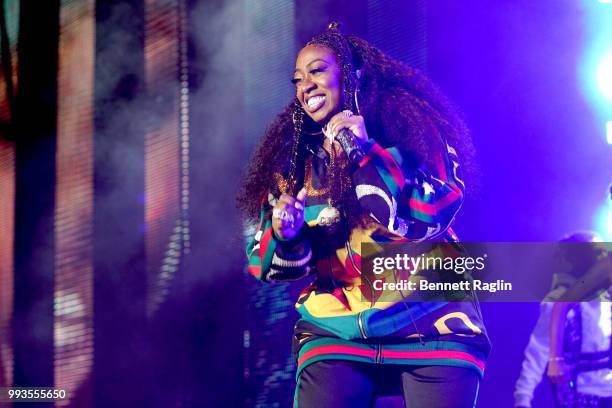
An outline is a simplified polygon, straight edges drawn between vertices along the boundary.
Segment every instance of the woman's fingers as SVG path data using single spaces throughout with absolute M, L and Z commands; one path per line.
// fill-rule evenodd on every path
M 326 127 L 326 133 L 335 137 L 336 137 L 341 129 L 346 128 L 350 130 L 361 143 L 366 142 L 368 137 L 363 117 L 358 115 L 347 117 L 342 111 L 331 118 Z
M 272 217 L 273 228 L 278 235 L 284 239 L 290 239 L 296 236 L 303 225 L 304 221 L 304 211 L 306 195 L 306 189 L 304 188 L 297 194 L 296 198 L 291 197 L 290 195 L 284 194 L 279 198 L 277 205 L 273 208 Z
M 340 129 L 347 127 L 355 123 L 355 117 L 348 118 L 341 112 L 332 117 L 329 121 L 326 126 L 327 133 L 335 137 L 338 133 Z
M 279 203 L 281 203 L 285 204 L 289 206 L 293 206 L 296 199 L 291 196 L 287 194 L 282 194 L 280 198 L 279 199 Z
M 302 211 L 305 207 L 305 203 L 307 195 L 307 191 L 306 188 L 302 188 L 298 193 L 296 197 L 296 199 L 299 204 L 301 204 L 301 209 Z M 299 209 L 296 203 L 295 205 L 298 210 L 300 210 L 300 207 Z
M 282 203 L 299 211 L 303 211 L 305 202 L 306 191 L 304 188 L 298 192 L 298 195 L 294 198 L 286 194 L 284 194 L 280 197 L 279 202 Z
M 329 121 L 327 125 L 327 130 L 333 130 L 335 135 L 342 127 L 349 127 L 350 125 L 357 124 L 357 125 L 363 123 L 363 117 L 359 115 L 355 115 L 347 116 L 344 112 L 340 112 L 333 116 Z
M 273 210 L 272 217 L 283 222 L 283 225 L 291 225 L 295 224 L 300 215 L 293 205 L 289 205 L 286 203 L 279 203 Z
M 291 214 L 288 210 L 278 208 L 274 208 L 272 216 L 272 221 L 273 227 L 277 235 L 278 235 L 283 239 L 290 239 L 294 237 L 297 233 L 298 229 L 296 229 L 296 220 L 295 216 Z

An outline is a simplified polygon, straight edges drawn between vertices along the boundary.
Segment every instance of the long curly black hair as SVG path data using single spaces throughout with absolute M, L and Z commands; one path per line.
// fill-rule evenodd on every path
M 411 152 L 420 165 L 432 165 L 436 152 L 445 151 L 447 143 L 454 147 L 461 161 L 464 179 L 475 179 L 474 150 L 468 130 L 459 114 L 432 82 L 417 70 L 389 56 L 363 39 L 352 36 L 344 36 L 337 29 L 336 25 L 307 43 L 326 47 L 335 53 L 342 71 L 344 88 L 344 107 L 355 110 L 352 97 L 356 84 L 355 72 L 359 71 L 358 88 L 358 98 L 359 112 L 363 115 L 368 135 L 376 140 L 383 147 L 396 146 L 406 152 Z M 303 142 L 300 133 L 303 129 L 295 129 L 295 117 L 303 118 L 307 127 L 309 119 L 295 98 L 283 110 L 270 125 L 256 148 L 245 173 L 237 198 L 237 205 L 246 220 L 258 218 L 262 201 L 272 191 L 277 191 L 277 174 L 290 178 L 288 160 L 297 151 L 299 157 Z M 361 215 L 356 204 L 355 193 L 349 194 L 345 192 L 338 193 L 341 206 L 348 210 L 347 218 L 351 226 L 360 223 Z

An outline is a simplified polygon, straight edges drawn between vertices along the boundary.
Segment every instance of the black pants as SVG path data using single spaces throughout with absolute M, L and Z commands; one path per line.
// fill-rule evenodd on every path
M 474 408 L 478 392 L 479 377 L 474 370 L 450 366 L 441 366 L 379 365 L 339 360 L 322 360 L 314 363 L 305 368 L 300 375 L 296 388 L 294 407 L 303 408 L 362 408 L 371 407 L 379 396 L 392 395 L 403 395 L 406 408 Z

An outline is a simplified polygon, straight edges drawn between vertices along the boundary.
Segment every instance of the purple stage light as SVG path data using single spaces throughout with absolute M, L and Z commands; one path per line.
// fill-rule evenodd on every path
M 612 145 L 612 121 L 608 121 L 606 125 L 607 143 L 611 145 Z

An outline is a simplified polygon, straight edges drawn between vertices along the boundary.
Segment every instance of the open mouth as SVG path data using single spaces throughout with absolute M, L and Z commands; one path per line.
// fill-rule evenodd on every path
M 325 103 L 325 96 L 321 95 L 317 95 L 319 96 L 313 96 L 309 98 L 308 98 L 306 103 L 308 107 L 308 112 L 312 113 L 320 109 Z

